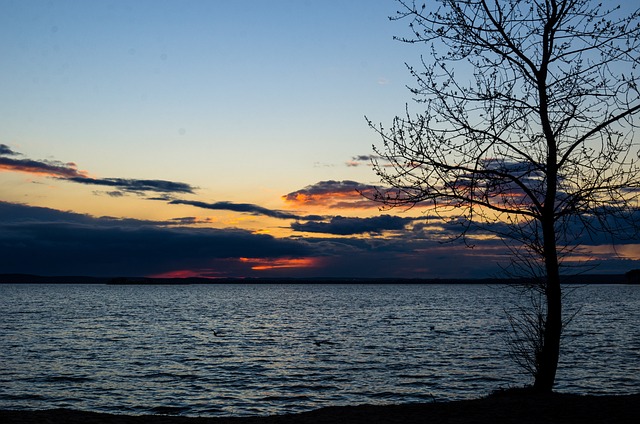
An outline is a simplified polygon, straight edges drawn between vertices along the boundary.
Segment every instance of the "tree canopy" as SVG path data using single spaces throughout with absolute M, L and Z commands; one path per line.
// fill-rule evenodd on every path
M 389 128 L 369 122 L 382 138 L 381 146 L 374 146 L 378 158 L 373 167 L 390 190 L 379 190 L 374 198 L 389 207 L 424 204 L 445 219 L 460 221 L 462 237 L 478 226 L 503 238 L 519 259 L 519 265 L 540 276 L 547 301 L 540 352 L 535 354 L 536 367 L 545 369 L 535 381 L 549 391 L 555 375 L 561 327 L 561 302 L 559 268 L 563 257 L 575 248 L 583 236 L 607 234 L 613 239 L 638 236 L 638 200 L 640 193 L 640 141 L 635 134 L 640 103 L 638 66 L 640 62 L 640 10 L 627 11 L 586 0 L 435 0 L 423 4 L 398 0 L 401 9 L 390 19 L 408 21 L 411 34 L 398 40 L 424 46 L 425 50 L 418 67 L 407 65 L 417 84 L 409 89 L 420 111 L 414 114 L 408 105 L 405 113 L 394 118 Z

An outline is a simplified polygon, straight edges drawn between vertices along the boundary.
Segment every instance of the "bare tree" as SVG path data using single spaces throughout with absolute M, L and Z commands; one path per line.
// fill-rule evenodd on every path
M 560 268 L 582 237 L 606 234 L 613 240 L 637 232 L 638 200 L 640 189 L 639 145 L 633 138 L 637 123 L 633 121 L 640 108 L 637 67 L 640 63 L 640 10 L 607 9 L 588 0 L 434 0 L 425 5 L 399 0 L 401 9 L 391 20 L 408 20 L 413 35 L 400 41 L 426 45 L 420 68 L 408 67 L 417 84 L 411 91 L 422 112 L 413 115 L 409 110 L 394 119 L 390 128 L 368 122 L 382 137 L 382 145 L 374 148 L 379 158 L 373 165 L 381 180 L 391 189 L 377 192 L 375 199 L 390 207 L 424 204 L 442 218 L 462 225 L 459 234 L 468 241 L 474 230 L 490 231 L 506 242 L 518 259 L 517 263 L 540 278 L 544 303 L 530 319 L 542 338 L 536 340 L 534 389 L 550 392 L 554 384 L 559 355 L 562 324 L 562 302 Z

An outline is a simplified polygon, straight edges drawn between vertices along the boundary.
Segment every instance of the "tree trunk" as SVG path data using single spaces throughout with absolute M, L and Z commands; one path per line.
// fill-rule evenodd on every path
M 534 389 L 540 392 L 551 392 L 554 384 L 559 357 L 562 326 L 562 300 L 559 270 L 559 264 L 557 255 L 555 229 L 551 218 L 542 223 L 544 240 L 544 255 L 547 277 L 545 289 L 547 307 L 542 350 L 538 353 L 537 364 L 537 372 L 535 376 Z
M 557 199 L 558 169 L 558 145 L 555 133 L 552 126 L 548 108 L 549 102 L 547 81 L 548 67 L 553 48 L 552 29 L 555 22 L 556 4 L 552 1 L 554 16 L 546 23 L 543 33 L 543 59 L 536 77 L 537 77 L 541 122 L 547 145 L 547 151 L 546 171 L 547 183 L 545 197 L 541 212 L 541 221 L 543 241 L 543 253 L 546 271 L 546 283 L 545 287 L 546 303 L 546 320 L 544 324 L 543 345 L 536 359 L 537 365 L 534 387 L 537 392 L 551 392 L 554 384 L 559 357 L 560 341 L 562 326 L 562 301 L 559 270 L 559 265 L 556 242 L 556 223 L 555 206 Z

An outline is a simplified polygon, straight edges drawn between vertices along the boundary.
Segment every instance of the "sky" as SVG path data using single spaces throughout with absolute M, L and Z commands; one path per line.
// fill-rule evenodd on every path
M 0 273 L 27 273 L 48 275 L 258 277 L 335 277 L 460 278 L 501 276 L 500 265 L 509 257 L 499 240 L 480 238 L 472 250 L 459 243 L 444 243 L 458 228 L 437 222 L 419 206 L 409 210 L 386 210 L 362 196 L 379 183 L 369 161 L 378 137 L 364 119 L 389 123 L 412 99 L 406 86 L 413 83 L 404 63 L 419 63 L 421 48 L 392 40 L 394 35 L 407 35 L 407 23 L 388 21 L 398 7 L 393 0 L 249 1 L 108 0 L 78 1 L 0 0 Z M 581 249 L 600 264 L 596 272 L 617 273 L 640 267 L 640 245 L 626 242 L 613 249 L 603 240 L 590 240 Z

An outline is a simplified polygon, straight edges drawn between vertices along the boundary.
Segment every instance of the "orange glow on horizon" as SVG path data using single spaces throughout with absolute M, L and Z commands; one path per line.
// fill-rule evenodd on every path
M 175 270 L 167 272 L 164 273 L 156 274 L 149 276 L 152 278 L 189 278 L 193 277 L 213 279 L 217 277 L 205 276 L 201 271 L 187 270 Z
M 251 270 L 265 270 L 289 268 L 308 268 L 317 266 L 317 262 L 316 258 L 280 258 L 276 259 L 252 258 L 241 257 L 239 261 L 246 263 L 251 264 Z

